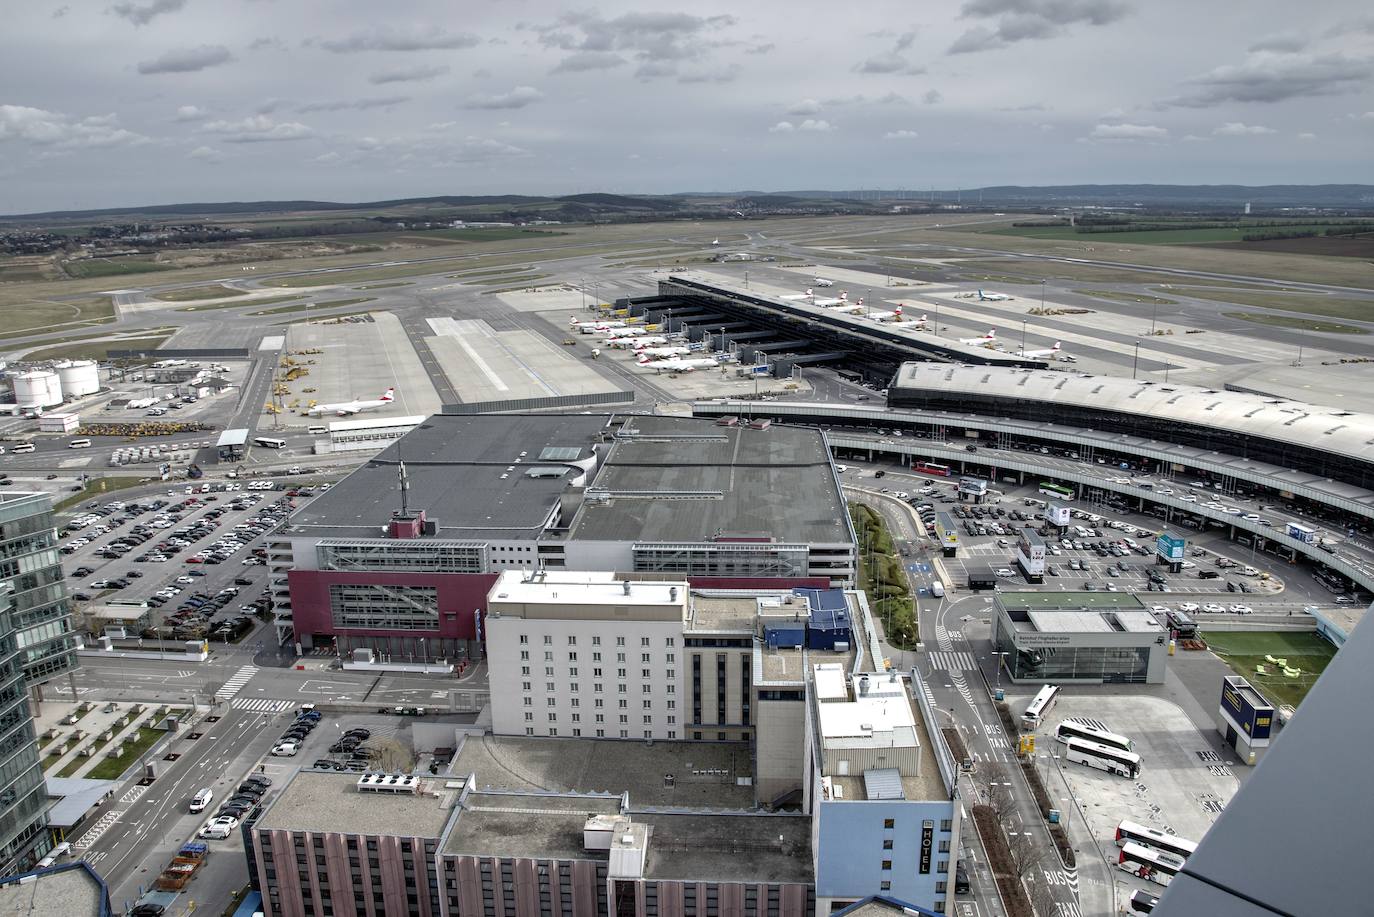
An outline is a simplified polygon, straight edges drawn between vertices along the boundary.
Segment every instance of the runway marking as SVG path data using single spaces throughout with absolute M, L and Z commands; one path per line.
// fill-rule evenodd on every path
M 216 693 L 216 700 L 227 701 L 235 697 L 246 683 L 257 673 L 259 667 L 249 664 L 241 667 Z
M 256 712 L 275 713 L 283 712 L 294 706 L 294 701 L 262 698 L 234 698 L 230 706 L 234 709 Z
M 498 391 L 509 391 L 509 388 L 474 348 L 470 345 L 459 331 L 457 323 L 452 319 L 426 319 L 438 335 L 452 337 Z M 439 331 L 441 326 L 448 330 Z

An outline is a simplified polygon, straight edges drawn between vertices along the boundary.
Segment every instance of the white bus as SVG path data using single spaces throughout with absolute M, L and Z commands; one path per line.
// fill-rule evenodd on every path
M 1134 843 L 1127 843 L 1121 850 L 1118 860 L 1118 866 L 1121 870 L 1145 880 L 1166 887 L 1185 865 L 1184 859 Z
M 1124 736 L 1111 732 L 1105 723 L 1090 718 L 1072 717 L 1064 720 L 1057 726 L 1055 738 L 1062 743 L 1072 738 L 1084 740 L 1124 751 L 1133 751 L 1133 741 Z
M 1185 859 L 1193 854 L 1198 846 L 1196 842 L 1128 821 L 1122 821 L 1116 829 L 1115 842 L 1119 847 L 1129 843 L 1148 846 Z
M 72 449 L 85 448 L 89 448 L 91 445 L 91 440 L 82 438 L 84 439 L 74 439 L 68 444 L 68 448 Z
M 21 443 L 11 448 L 11 452 L 17 454 L 34 452 L 36 447 L 33 443 Z
M 1124 751 L 1084 740 L 1071 738 L 1066 741 L 1066 759 L 1071 762 L 1097 768 L 1117 775 L 1134 779 L 1139 775 L 1141 767 L 1140 756 L 1132 752 Z
M 1034 698 L 1022 716 L 1022 727 L 1033 730 L 1039 728 L 1043 720 L 1055 703 L 1060 689 L 1055 685 L 1045 685 Z
M 277 438 L 262 436 L 254 437 L 253 444 L 267 448 L 278 449 L 283 448 L 286 444 L 285 440 Z

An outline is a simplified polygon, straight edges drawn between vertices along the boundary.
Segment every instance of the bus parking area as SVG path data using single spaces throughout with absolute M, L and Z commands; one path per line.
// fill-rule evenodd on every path
M 1035 763 L 1070 832 L 1080 857 L 1100 856 L 1111 866 L 1117 904 L 1124 904 L 1136 888 L 1158 896 L 1164 888 L 1123 871 L 1118 864 L 1122 848 L 1117 843 L 1117 827 L 1126 821 L 1167 835 L 1198 842 L 1237 791 L 1236 755 L 1222 744 L 1214 732 L 1203 732 L 1178 706 L 1166 699 L 1137 693 L 1105 694 L 1099 690 L 1065 687 L 1035 731 Z M 1065 744 L 1055 738 L 1057 726 L 1069 718 L 1093 721 L 1130 740 L 1132 753 L 1140 757 L 1140 770 L 1135 779 L 1067 760 Z M 1008 695 L 1013 712 L 1019 714 L 1031 702 L 1034 691 Z

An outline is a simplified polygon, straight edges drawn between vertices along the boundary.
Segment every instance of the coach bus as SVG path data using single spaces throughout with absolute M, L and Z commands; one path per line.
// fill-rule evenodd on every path
M 1085 740 L 1070 738 L 1065 742 L 1066 748 L 1065 756 L 1068 761 L 1100 769 L 1121 776 L 1133 779 L 1139 775 L 1141 767 L 1141 759 L 1139 755 Z
M 951 470 L 949 466 L 931 462 L 917 461 L 912 466 L 914 471 L 938 476 L 947 477 L 951 476 Z
M 1068 500 L 1074 500 L 1076 497 L 1076 491 L 1071 487 L 1051 482 L 1042 481 L 1039 485 L 1038 492 L 1043 495 Z
M 1041 688 L 1022 716 L 1022 726 L 1031 730 L 1039 728 L 1044 719 L 1055 704 L 1060 688 L 1055 685 L 1046 685 Z
M 1068 718 L 1061 722 L 1056 729 L 1056 739 L 1064 744 L 1070 739 L 1080 739 L 1124 751 L 1133 751 L 1133 742 L 1128 738 L 1110 731 L 1104 723 L 1088 718 Z
M 1185 859 L 1196 851 L 1198 843 L 1129 821 L 1122 821 L 1116 829 L 1115 842 L 1119 847 L 1131 843 L 1152 847 Z
M 274 449 L 282 449 L 286 444 L 285 440 L 277 438 L 262 436 L 253 438 L 254 444 L 262 447 Z
M 1121 870 L 1145 880 L 1166 887 L 1183 868 L 1186 863 L 1182 858 L 1133 843 L 1127 843 L 1121 850 L 1118 860 L 1118 866 Z

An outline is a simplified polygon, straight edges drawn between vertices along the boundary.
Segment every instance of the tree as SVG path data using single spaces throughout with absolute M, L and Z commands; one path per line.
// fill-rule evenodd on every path
M 1042 843 L 1028 832 L 1020 832 L 1007 837 L 1014 871 L 1017 877 L 1024 881 L 1031 877 L 1040 863 L 1047 857 L 1049 845 Z
M 992 807 L 1000 824 L 1006 825 L 1016 810 L 1016 801 L 1012 793 L 1005 770 L 989 763 L 984 770 L 985 793 L 988 805 Z
M 1048 879 L 1048 875 L 1041 871 L 1039 875 L 1027 877 L 1026 885 L 1033 908 L 1038 917 L 1055 917 L 1059 912 L 1060 903 Z
M 391 773 L 410 773 L 416 760 L 413 752 L 394 738 L 381 738 L 369 742 L 368 746 L 378 755 L 371 760 L 376 770 Z

